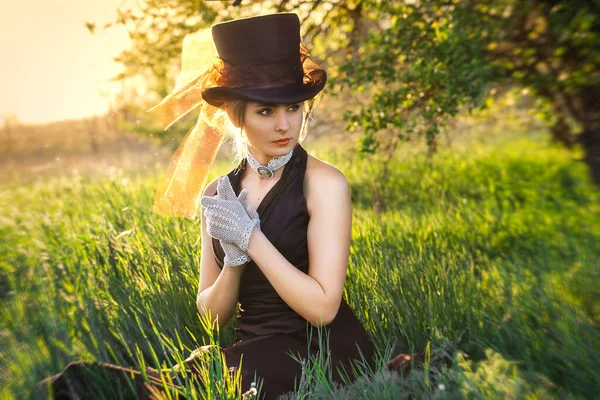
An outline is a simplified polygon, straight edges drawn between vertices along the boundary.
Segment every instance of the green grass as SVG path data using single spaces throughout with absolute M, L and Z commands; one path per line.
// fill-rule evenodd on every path
M 422 153 L 400 149 L 383 179 L 379 161 L 350 156 L 339 149 L 308 151 L 342 169 L 350 182 L 354 206 L 353 237 L 345 297 L 376 342 L 380 354 L 378 371 L 363 370 L 363 377 L 345 388 L 329 384 L 323 358 L 310 362 L 309 377 L 292 398 L 594 398 L 600 378 L 600 191 L 591 185 L 585 167 L 572 159 L 578 154 L 546 145 L 540 134 L 521 135 L 517 133 L 491 141 L 455 146 L 428 160 Z M 200 230 L 198 222 L 159 217 L 150 213 L 157 176 L 118 174 L 111 179 L 57 178 L 31 184 L 6 186 L 2 190 L 0 297 L 2 304 L 0 346 L 0 397 L 18 399 L 38 396 L 35 383 L 62 370 L 71 360 L 101 361 L 130 366 L 146 365 L 164 369 L 186 358 L 192 350 L 206 343 L 230 344 L 234 337 L 231 323 L 216 337 L 198 318 L 195 302 L 199 274 Z M 385 363 L 393 354 L 430 349 L 425 367 L 399 379 L 385 370 Z M 236 383 L 228 380 L 227 390 L 214 386 L 212 394 L 186 392 L 192 397 L 236 398 Z M 203 372 L 215 382 L 223 375 L 217 361 Z M 221 162 L 211 172 L 212 178 L 228 171 L 232 166 Z

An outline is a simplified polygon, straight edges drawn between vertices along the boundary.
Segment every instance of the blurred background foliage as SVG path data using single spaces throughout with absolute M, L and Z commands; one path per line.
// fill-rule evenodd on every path
M 117 57 L 127 69 L 115 79 L 125 80 L 143 77 L 147 95 L 124 100 L 122 107 L 127 109 L 121 123 L 130 126 L 130 130 L 160 138 L 170 136 L 181 138 L 194 122 L 191 114 L 167 133 L 159 129 L 144 112 L 170 92 L 179 70 L 181 46 L 185 35 L 221 21 L 276 12 L 297 12 L 302 22 L 302 35 L 312 53 L 327 70 L 330 78 L 327 93 L 353 99 L 341 113 L 347 129 L 361 131 L 362 137 L 357 146 L 359 152 L 392 154 L 401 142 L 418 135 L 426 139 L 431 153 L 435 152 L 440 134 L 460 109 L 487 108 L 493 88 L 506 87 L 526 88 L 535 99 L 535 106 L 548 125 L 552 139 L 570 148 L 579 144 L 584 150 L 583 159 L 596 183 L 600 183 L 600 1 L 480 0 L 392 1 L 376 0 L 269 0 L 261 2 L 148 0 L 133 8 L 120 10 L 118 19 L 113 23 L 127 26 L 134 46 Z M 94 23 L 87 23 L 90 30 L 95 31 Z

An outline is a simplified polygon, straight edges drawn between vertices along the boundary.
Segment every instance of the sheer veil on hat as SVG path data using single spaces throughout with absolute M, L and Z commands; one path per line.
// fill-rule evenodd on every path
M 213 65 L 216 52 L 209 28 L 198 32 L 186 35 L 183 42 L 181 71 L 177 79 L 176 86 L 160 103 L 149 110 L 159 122 L 163 129 L 167 129 L 186 114 L 196 108 L 200 109 L 196 124 L 185 135 L 171 159 L 164 176 L 157 186 L 153 208 L 154 213 L 165 216 L 176 216 L 194 220 L 196 216 L 199 199 L 210 169 L 221 144 L 222 134 L 217 125 L 223 117 L 218 118 L 224 111 L 210 105 L 202 100 L 202 89 L 216 84 L 216 72 Z
M 181 70 L 174 89 L 157 105 L 148 110 L 165 130 L 189 112 L 198 108 L 199 114 L 196 124 L 184 137 L 173 156 L 162 179 L 158 183 L 152 212 L 165 216 L 173 216 L 196 219 L 202 190 L 223 139 L 225 131 L 232 128 L 227 114 L 223 107 L 229 99 L 241 99 L 279 104 L 296 103 L 313 98 L 323 89 L 326 79 L 326 72 L 313 61 L 300 39 L 300 26 L 298 16 L 292 13 L 280 13 L 231 21 L 215 25 L 211 28 L 186 35 L 183 42 Z

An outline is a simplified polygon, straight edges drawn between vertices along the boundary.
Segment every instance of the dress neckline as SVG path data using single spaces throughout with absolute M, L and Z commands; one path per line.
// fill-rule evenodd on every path
M 298 142 L 295 147 L 291 158 L 283 167 L 283 171 L 281 176 L 277 182 L 273 185 L 265 195 L 259 204 L 256 212 L 260 215 L 263 210 L 268 206 L 279 191 L 285 180 L 289 174 L 293 164 L 298 155 L 300 145 Z M 243 159 L 239 167 L 239 171 L 236 176 L 237 178 L 234 183 L 234 190 L 238 197 L 241 190 L 241 182 L 242 172 L 247 168 L 247 160 Z

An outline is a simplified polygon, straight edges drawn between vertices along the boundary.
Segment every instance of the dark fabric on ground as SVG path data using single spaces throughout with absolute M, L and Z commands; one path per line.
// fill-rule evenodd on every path
M 50 391 L 56 400 L 85 399 L 136 399 L 147 400 L 162 398 L 158 394 L 162 392 L 164 387 L 157 371 L 151 368 L 146 369 L 150 383 L 146 383 L 140 371 L 107 363 L 74 361 L 68 364 L 63 371 L 38 383 L 38 390 L 45 395 Z
M 238 317 L 235 344 L 222 350 L 230 367 L 237 367 L 242 359 L 242 390 L 247 391 L 257 374 L 262 380 L 262 392 L 266 399 L 274 399 L 298 386 L 302 376 L 302 366 L 287 353 L 298 354 L 300 359 L 308 359 L 308 336 L 312 335 L 310 352 L 315 355 L 319 347 L 319 335 L 317 329 L 312 327 L 282 300 L 256 264 L 251 261 L 245 267 L 241 280 L 239 299 L 241 311 Z M 309 217 L 304 194 L 304 179 L 308 154 L 298 143 L 292 157 L 284 169 L 280 179 L 265 196 L 257 209 L 261 222 L 260 229 L 288 261 L 302 271 L 308 273 L 309 262 L 307 240 L 307 232 Z M 328 335 L 334 382 L 343 383 L 337 368 L 344 368 L 352 379 L 350 364 L 352 360 L 360 360 L 360 352 L 372 366 L 374 347 L 367 333 L 343 298 L 335 320 L 323 330 L 322 335 Z M 246 167 L 245 159 L 239 166 L 228 174 L 233 188 L 238 196 L 241 190 L 241 173 Z M 212 239 L 213 253 L 218 264 L 222 269 L 224 253 L 218 240 Z M 138 374 L 137 387 L 139 398 L 154 398 L 149 392 L 152 388 L 148 385 L 140 384 Z M 107 369 L 118 374 L 120 367 L 103 364 Z M 57 374 L 55 384 L 62 385 L 61 376 Z M 187 363 L 191 368 L 192 360 Z

